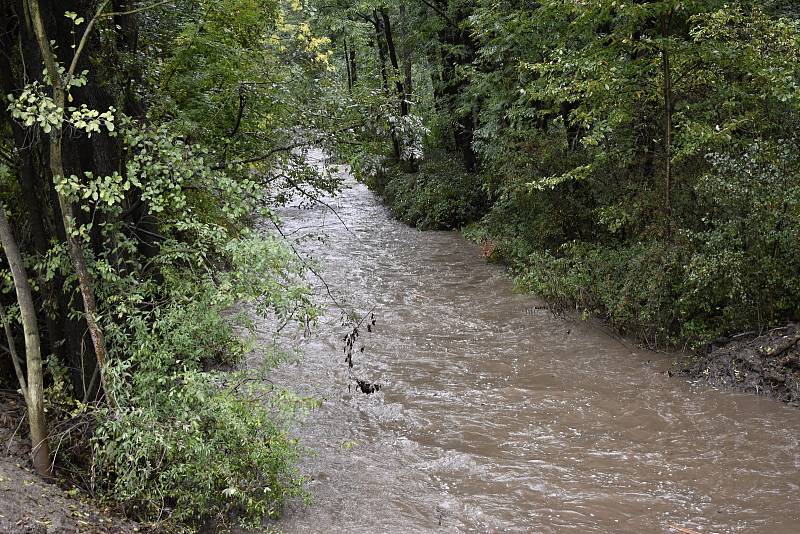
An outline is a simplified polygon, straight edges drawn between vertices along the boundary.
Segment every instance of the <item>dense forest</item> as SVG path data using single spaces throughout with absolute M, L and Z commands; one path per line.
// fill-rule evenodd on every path
M 800 116 L 800 11 L 792 0 L 617 0 L 577 1 L 431 0 L 376 2 L 372 0 L 1 0 L 0 5 L 0 222 L 3 338 L 0 373 L 8 390 L 19 390 L 25 404 L 34 468 L 44 477 L 66 478 L 134 518 L 191 523 L 232 514 L 250 521 L 279 515 L 285 498 L 305 496 L 297 465 L 301 453 L 288 430 L 294 413 L 310 402 L 268 381 L 268 369 L 241 371 L 235 365 L 253 346 L 246 332 L 254 312 L 273 321 L 276 329 L 312 330 L 320 311 L 308 281 L 319 273 L 283 236 L 276 210 L 294 200 L 311 205 L 342 188 L 341 177 L 310 164 L 305 150 L 319 147 L 379 193 L 398 219 L 422 229 L 459 229 L 481 245 L 486 257 L 507 265 L 521 289 L 541 296 L 558 308 L 602 318 L 617 330 L 653 347 L 700 349 L 715 340 L 743 332 L 759 332 L 800 318 L 800 151 L 796 125 Z M 275 343 L 269 360 L 277 363 L 288 349 Z
M 453 2 L 374 12 L 378 67 L 397 87 L 384 86 L 384 93 L 397 92 L 393 119 L 383 125 L 392 138 L 394 164 L 381 166 L 372 181 L 400 219 L 424 228 L 455 228 L 471 223 L 466 234 L 484 243 L 487 255 L 511 264 L 521 286 L 557 304 L 601 316 L 617 328 L 653 346 L 677 345 L 695 348 L 718 337 L 766 327 L 796 317 L 800 310 L 798 250 L 800 238 L 795 122 L 798 110 L 798 12 L 791 2 L 642 1 L 585 3 L 557 0 L 532 3 Z M 370 23 L 346 24 L 351 43 L 370 38 Z M 354 95 L 366 90 L 372 77 L 354 84 Z M 391 27 L 412 28 L 399 39 L 391 35 Z

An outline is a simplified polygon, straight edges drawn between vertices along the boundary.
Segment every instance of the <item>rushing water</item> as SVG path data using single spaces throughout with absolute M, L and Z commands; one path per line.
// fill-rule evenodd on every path
M 665 356 L 633 349 L 588 326 L 578 326 L 535 309 L 542 304 L 534 296 L 516 294 L 500 267 L 487 264 L 477 248 L 454 232 L 419 232 L 394 221 L 373 194 L 348 177 L 346 190 L 326 206 L 284 209 L 285 232 L 298 240 L 297 248 L 318 260 L 322 276 L 338 302 L 363 314 L 374 306 L 376 325 L 370 333 L 362 326 L 351 372 L 344 362 L 341 311 L 331 302 L 318 329 L 304 344 L 305 355 L 299 363 L 281 366 L 273 377 L 323 401 L 298 431 L 303 444 L 317 452 L 303 462 L 315 503 L 308 507 L 292 504 L 277 527 L 286 532 L 562 532 L 635 533 L 672 532 L 670 524 L 702 532 L 799 533 L 800 525 L 800 412 L 763 398 L 721 392 L 665 375 L 671 361 Z M 356 388 L 351 376 L 383 385 L 381 391 L 367 396 Z

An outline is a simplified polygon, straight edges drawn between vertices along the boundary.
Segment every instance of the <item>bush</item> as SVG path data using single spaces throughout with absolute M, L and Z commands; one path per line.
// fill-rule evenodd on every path
M 261 238 L 246 232 L 239 239 L 227 239 L 214 253 L 214 261 L 227 267 L 206 276 L 198 276 L 190 251 L 171 261 L 176 265 L 163 270 L 160 305 L 152 310 L 132 306 L 125 298 L 139 302 L 143 296 L 128 291 L 117 303 L 117 309 L 127 310 L 126 320 L 103 325 L 111 348 L 107 378 L 114 402 L 96 413 L 91 472 L 95 491 L 104 497 L 123 504 L 135 518 L 147 520 L 165 519 L 195 524 L 209 518 L 225 520 L 235 517 L 251 522 L 278 515 L 286 497 L 303 495 L 303 481 L 295 467 L 299 454 L 298 444 L 286 434 L 290 417 L 305 402 L 271 386 L 264 376 L 269 369 L 235 372 L 219 370 L 220 364 L 235 364 L 247 350 L 247 342 L 233 327 L 249 325 L 247 313 L 233 314 L 234 306 L 282 321 L 294 320 L 303 325 L 317 316 L 308 299 L 308 288 L 302 281 L 302 268 L 285 245 L 275 239 Z
M 547 225 L 549 219 L 564 220 L 545 209 L 531 210 L 523 201 L 527 196 L 509 196 L 496 204 L 478 227 L 470 230 L 472 238 L 493 242 L 493 255 L 511 265 L 521 287 L 563 307 L 577 307 L 607 320 L 618 330 L 655 344 L 685 344 L 696 348 L 717 338 L 748 330 L 760 330 L 800 317 L 800 185 L 796 173 L 798 155 L 783 143 L 772 145 L 763 143 L 751 146 L 738 155 L 710 155 L 710 171 L 693 187 L 698 211 L 704 214 L 699 225 L 676 231 L 671 239 L 652 237 L 648 240 L 596 239 L 592 241 L 572 240 L 556 247 L 549 244 L 568 234 L 556 224 Z
M 479 218 L 487 210 L 488 202 L 482 187 L 481 175 L 465 172 L 462 167 L 453 160 L 441 158 L 424 162 L 417 173 L 408 173 L 392 166 L 370 177 L 367 184 L 379 194 L 390 208 L 394 216 L 405 223 L 420 229 L 450 229 L 459 228 Z
M 700 180 L 695 189 L 703 219 L 702 225 L 684 232 L 694 253 L 686 266 L 686 289 L 678 302 L 679 308 L 691 317 L 687 329 L 727 333 L 744 330 L 759 329 L 800 316 L 800 187 L 797 171 L 800 159 L 796 149 L 787 144 L 762 142 L 750 146 L 740 154 L 710 154 L 711 171 Z
M 170 518 L 177 521 L 198 522 L 208 518 L 225 519 L 234 514 L 245 520 L 254 521 L 279 515 L 285 497 L 302 494 L 302 480 L 295 467 L 299 452 L 296 443 L 289 438 L 262 401 L 246 398 L 221 375 L 196 371 L 183 371 L 160 377 L 161 388 L 140 396 L 116 412 L 105 410 L 100 415 L 102 422 L 94 436 L 94 472 L 98 489 L 108 497 L 125 504 L 128 512 L 139 518 Z
M 584 314 L 603 317 L 618 331 L 635 336 L 655 346 L 666 342 L 673 343 L 681 339 L 680 317 L 676 316 L 673 304 L 682 289 L 679 249 L 658 242 L 613 248 L 601 245 L 581 242 L 571 242 L 561 247 L 559 256 L 545 251 L 532 252 L 526 259 L 515 263 L 516 279 L 521 288 L 539 295 L 562 308 L 579 307 Z

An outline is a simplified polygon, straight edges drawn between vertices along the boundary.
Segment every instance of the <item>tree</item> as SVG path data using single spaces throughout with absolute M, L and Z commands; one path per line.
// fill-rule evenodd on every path
M 44 410 L 43 379 L 42 363 L 37 314 L 23 259 L 20 253 L 4 208 L 0 205 L 0 240 L 10 268 L 13 279 L 20 311 L 20 316 L 24 332 L 27 375 L 27 381 L 22 375 L 6 313 L 4 308 L 0 308 L 7 340 L 19 382 L 27 408 L 31 441 L 33 466 L 41 476 L 49 477 L 51 473 L 51 463 L 48 439 L 48 426 Z
M 52 178 L 55 182 L 65 179 L 62 145 L 63 126 L 64 122 L 62 116 L 64 112 L 69 88 L 78 82 L 75 75 L 78 62 L 93 28 L 108 4 L 108 1 L 102 2 L 95 15 L 87 25 L 67 70 L 63 76 L 59 68 L 58 61 L 46 32 L 38 0 L 28 0 L 27 4 L 41 55 L 52 88 L 51 101 L 54 113 L 50 116 L 55 120 L 48 120 L 45 131 L 49 133 L 49 161 Z M 57 189 L 58 202 L 70 257 L 77 277 L 84 308 L 84 315 L 92 341 L 102 386 L 108 396 L 108 390 L 105 371 L 107 350 L 102 330 L 98 322 L 94 283 L 87 265 L 85 253 L 81 244 L 71 201 Z M 112 124 L 109 115 L 105 125 Z M 78 18 L 74 17 L 75 25 L 79 24 Z M 87 126 L 87 131 L 91 134 L 90 126 L 91 122 Z

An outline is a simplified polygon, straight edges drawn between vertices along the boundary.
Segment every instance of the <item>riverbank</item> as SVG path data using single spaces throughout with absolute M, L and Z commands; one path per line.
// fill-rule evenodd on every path
M 298 384 L 298 395 L 319 398 L 321 405 L 294 434 L 313 454 L 301 463 L 314 503 L 290 507 L 276 527 L 287 534 L 317 532 L 322 524 L 330 532 L 540 532 L 544 534 L 628 532 L 675 533 L 671 525 L 700 532 L 795 534 L 800 523 L 800 504 L 796 492 L 800 411 L 757 396 L 732 394 L 667 376 L 673 358 L 622 343 L 584 321 L 571 322 L 552 315 L 535 296 L 515 291 L 504 268 L 484 260 L 481 248 L 452 231 L 420 232 L 393 219 L 378 198 L 347 176 L 343 194 L 323 200 L 340 218 L 323 205 L 287 207 L 279 213 L 300 254 L 314 257 L 322 280 L 312 279 L 322 296 L 326 285 L 340 304 L 360 317 L 371 310 L 377 323 L 360 332 L 350 369 L 342 349 L 351 326 L 342 322 L 342 309 L 325 298 L 319 326 L 302 343 L 302 359 L 281 365 L 270 377 L 278 384 Z M 382 385 L 379 391 L 367 395 L 357 388 L 358 379 Z
M 28 457 L 29 443 L 17 436 L 18 423 L 24 411 L 21 399 L 15 399 L 13 395 L 0 395 L 0 532 L 47 534 L 123 534 L 151 532 L 138 524 L 123 518 L 102 507 L 77 490 L 69 491 L 54 483 L 46 482 L 32 470 Z
M 748 297 L 755 292 L 760 298 L 776 291 L 763 285 L 758 276 L 744 270 L 747 262 L 725 263 L 733 252 L 715 252 L 686 237 L 691 233 L 675 230 L 673 237 L 656 234 L 625 241 L 612 233 L 576 228 L 576 237 L 568 241 L 555 240 L 545 217 L 536 211 L 550 209 L 533 202 L 521 192 L 491 199 L 478 184 L 489 181 L 489 177 L 464 172 L 457 164 L 445 165 L 441 159 L 422 163 L 418 173 L 409 173 L 390 166 L 366 180 L 368 186 L 379 196 L 398 220 L 420 229 L 461 229 L 466 237 L 479 245 L 486 260 L 503 264 L 519 290 L 539 296 L 554 310 L 577 310 L 582 318 L 598 318 L 616 333 L 653 350 L 678 350 L 692 355 L 674 371 L 693 380 L 704 380 L 712 386 L 763 395 L 797 406 L 800 395 L 800 368 L 795 355 L 796 342 L 786 349 L 785 328 L 774 328 L 791 318 L 791 295 L 771 297 L 764 302 Z M 766 335 L 737 335 L 745 331 L 755 331 Z
M 706 354 L 698 357 L 680 370 L 680 374 L 689 378 L 706 382 L 714 386 L 741 392 L 767 396 L 796 407 L 800 407 L 800 335 L 798 335 L 797 326 L 793 324 L 786 327 L 776 328 L 761 336 L 751 334 L 745 335 L 733 340 L 724 340 L 719 344 L 712 345 Z

